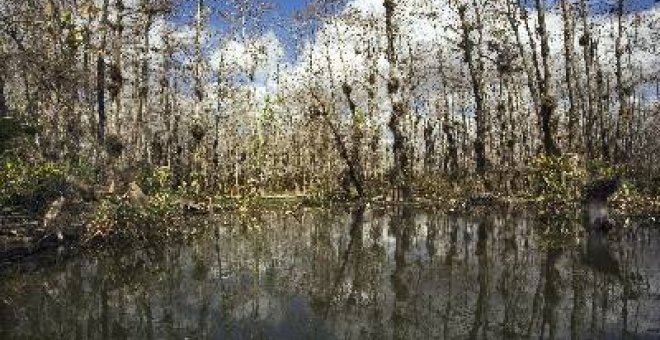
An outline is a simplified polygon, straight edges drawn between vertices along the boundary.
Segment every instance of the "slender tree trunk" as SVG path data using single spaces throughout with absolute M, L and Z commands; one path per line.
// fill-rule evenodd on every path
M 321 117 L 323 122 L 330 130 L 336 147 L 341 159 L 345 163 L 348 173 L 348 179 L 355 187 L 358 197 L 361 198 L 365 197 L 365 193 L 363 185 L 359 160 L 359 156 L 354 154 L 352 157 L 341 133 L 338 126 L 330 119 L 328 110 L 323 102 L 312 92 L 312 97 L 316 100 L 317 106 L 313 108 L 313 115 Z M 351 97 L 351 91 L 352 91 L 348 85 L 343 85 L 343 92 L 349 102 L 349 106 L 353 115 L 356 113 L 356 107 Z
M 195 35 L 195 62 L 194 71 L 195 93 L 195 115 L 198 120 L 201 116 L 201 109 L 202 101 L 204 97 L 202 80 L 201 77 L 202 57 L 201 38 L 202 30 L 203 0 L 198 0 L 197 3 L 196 26 Z
M 435 142 L 435 120 L 427 119 L 424 125 L 424 171 L 427 176 L 432 174 L 435 167 L 435 151 L 436 147 Z
M 608 106 L 609 96 L 608 89 L 609 87 L 606 83 L 604 72 L 601 68 L 600 63 L 596 62 L 595 64 L 596 72 L 596 97 L 598 120 L 599 125 L 601 154 L 605 161 L 610 161 L 611 157 L 609 138 L 610 125 L 607 121 Z
M 114 33 L 113 52 L 112 58 L 113 60 L 110 70 L 111 85 L 109 89 L 110 98 L 114 101 L 114 110 L 115 132 L 117 136 L 121 136 L 122 128 L 122 90 L 123 86 L 122 63 L 122 52 L 123 26 L 123 14 L 124 8 L 122 0 L 117 0 L 115 3 L 115 8 L 117 19 L 114 25 L 115 29 Z
M 6 74 L 5 69 L 5 65 L 0 65 L 0 118 L 3 118 L 8 116 L 8 110 L 6 102 L 5 85 L 5 78 Z
M 577 116 L 577 111 L 575 93 L 573 82 L 574 75 L 573 74 L 574 43 L 572 6 L 568 2 L 568 0 L 561 0 L 562 15 L 564 24 L 564 30 L 563 34 L 564 38 L 564 43 L 565 73 L 569 104 L 568 117 L 568 144 L 569 150 L 574 151 L 575 140 L 578 135 L 576 130 L 578 121 Z
M 483 68 L 479 59 L 475 59 L 474 52 L 475 44 L 470 35 L 473 29 L 468 21 L 466 14 L 467 8 L 465 5 L 460 5 L 458 11 L 461 23 L 462 35 L 462 46 L 464 54 L 464 60 L 468 65 L 475 105 L 476 138 L 474 144 L 476 167 L 477 174 L 484 175 L 486 170 L 487 163 L 485 145 L 487 131 L 486 128 L 485 109 L 483 83 Z M 476 7 L 474 11 L 479 11 Z
M 362 144 L 363 134 L 364 117 L 360 115 L 357 109 L 357 106 L 352 97 L 352 88 L 345 82 L 342 89 L 348 103 L 352 118 L 352 142 L 351 157 L 350 161 L 352 170 L 353 174 L 350 176 L 357 182 L 353 184 L 358 192 L 359 197 L 363 197 L 365 193 L 364 193 L 362 160 L 360 152 L 360 148 Z
M 545 1 L 540 0 L 536 0 L 538 23 L 538 32 L 540 36 L 541 50 L 541 54 L 543 66 L 543 78 L 539 82 L 541 86 L 540 90 L 541 100 L 541 111 L 543 140 L 544 148 L 546 155 L 559 155 L 560 152 L 555 140 L 555 134 L 556 127 L 553 121 L 554 111 L 557 105 L 557 100 L 554 93 L 552 75 L 552 65 L 550 53 L 548 32 L 547 31 L 545 17 Z
M 367 164 L 367 178 L 372 178 L 376 176 L 379 157 L 380 131 L 379 124 L 375 122 L 374 117 L 376 113 L 377 107 L 376 95 L 378 90 L 377 81 L 378 66 L 373 49 L 373 44 L 371 40 L 369 42 L 369 52 L 368 52 L 370 63 L 369 76 L 368 80 L 367 93 L 368 100 L 367 119 L 369 126 L 367 138 L 369 141 L 369 153 L 365 160 Z
M 622 162 L 626 161 L 628 150 L 627 150 L 625 141 L 629 136 L 630 121 L 628 103 L 628 88 L 624 81 L 623 70 L 623 64 L 622 60 L 624 51 L 622 43 L 623 37 L 623 20 L 625 0 L 618 0 L 618 16 L 617 21 L 618 32 L 615 43 L 616 72 L 617 90 L 619 106 L 615 140 L 615 162 Z
M 143 46 L 140 67 L 140 77 L 138 91 L 138 105 L 134 130 L 134 138 L 135 156 L 139 158 L 144 155 L 144 149 L 147 145 L 147 139 L 145 126 L 144 124 L 146 107 L 148 106 L 149 88 L 149 68 L 150 36 L 149 32 L 153 23 L 153 15 L 150 13 L 146 13 L 143 31 Z M 150 5 L 146 4 L 147 8 Z
M 105 140 L 106 126 L 106 120 L 107 122 L 105 107 L 106 69 L 105 59 L 107 35 L 104 31 L 100 50 L 97 55 L 97 109 L 98 117 L 97 140 L 100 144 Z M 107 26 L 107 21 L 109 0 L 104 0 L 103 5 L 101 23 L 102 26 Z
M 193 124 L 198 124 L 203 127 L 205 132 L 207 119 L 203 111 L 204 90 L 202 80 L 202 65 L 203 61 L 201 40 L 202 40 L 204 0 L 197 0 L 195 39 L 195 52 L 194 75 L 194 84 L 195 100 Z M 201 178 L 205 178 L 204 174 L 205 162 L 202 156 L 204 154 L 205 146 L 203 136 L 202 139 L 195 140 L 194 146 L 191 153 L 191 169 L 194 175 L 202 175 Z M 256 157 L 260 163 L 260 153 Z M 262 147 L 259 145 L 258 150 Z
M 592 85 L 592 66 L 593 62 L 592 47 L 592 41 L 590 33 L 588 18 L 588 6 L 586 0 L 581 0 L 581 18 L 583 29 L 582 35 L 579 40 L 580 45 L 583 47 L 583 55 L 585 67 L 585 93 L 586 111 L 584 115 L 585 125 L 585 129 L 584 133 L 587 151 L 588 156 L 592 156 L 595 154 L 593 137 L 594 117 L 594 101 Z
M 539 105 L 538 100 L 537 88 L 534 81 L 534 72 L 528 62 L 526 55 L 524 46 L 521 38 L 517 6 L 513 6 L 512 2 L 513 0 L 507 0 L 507 15 L 509 23 L 513 30 L 519 55 L 523 63 L 523 67 L 526 75 L 528 89 L 530 93 L 534 109 L 534 112 L 538 112 Z M 534 58 L 536 58 L 534 50 Z
M 451 176 L 457 172 L 458 168 L 458 152 L 457 139 L 455 135 L 457 123 L 455 122 L 453 109 L 454 103 L 454 99 L 452 95 L 450 104 L 450 95 L 448 92 L 448 87 L 447 78 L 445 72 L 445 62 L 441 51 L 438 56 L 439 68 L 439 74 L 441 78 L 444 101 L 444 115 L 442 121 L 441 128 L 446 137 L 447 143 L 447 155 L 444 161 L 444 171 Z
M 214 130 L 213 153 L 214 177 L 217 181 L 219 179 L 220 163 L 219 155 L 220 149 L 220 114 L 223 107 L 222 102 L 225 96 L 225 92 L 224 83 L 222 79 L 223 75 L 222 72 L 222 68 L 224 65 L 224 60 L 222 55 L 218 65 L 217 84 L 217 104 L 216 111 L 214 117 Z
M 445 93 L 445 114 L 444 119 L 443 130 L 446 136 L 447 140 L 447 153 L 448 153 L 446 162 L 445 171 L 451 176 L 455 175 L 458 171 L 459 164 L 458 159 L 458 152 L 457 137 L 454 135 L 457 130 L 456 126 L 459 125 L 455 122 L 453 114 L 453 109 L 450 113 L 449 99 Z
M 399 74 L 398 66 L 395 47 L 395 41 L 398 35 L 398 29 L 395 24 L 394 19 L 397 4 L 395 0 L 384 0 L 386 28 L 387 46 L 386 56 L 389 63 L 389 67 L 388 94 L 390 98 L 392 110 L 388 124 L 388 128 L 392 135 L 392 150 L 394 158 L 394 163 L 390 175 L 390 181 L 397 193 L 403 200 L 407 200 L 413 195 L 410 187 L 408 170 L 409 162 L 405 138 L 401 125 L 406 109 L 401 97 L 401 80 Z
M 101 52 L 97 57 L 97 103 L 98 119 L 97 138 L 98 142 L 103 142 L 105 139 L 106 125 L 105 98 L 105 69 L 106 69 L 103 52 Z

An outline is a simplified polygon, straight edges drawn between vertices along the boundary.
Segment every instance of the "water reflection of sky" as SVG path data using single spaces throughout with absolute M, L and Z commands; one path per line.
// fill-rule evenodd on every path
M 653 330 L 660 322 L 660 237 L 657 229 L 639 228 L 634 220 L 627 230 L 635 230 L 634 237 L 625 236 L 619 241 L 599 239 L 599 250 L 613 256 L 621 265 L 625 285 L 617 278 L 585 262 L 584 231 L 579 214 L 538 219 L 523 212 L 488 212 L 448 215 L 417 212 L 407 214 L 367 210 L 362 223 L 355 223 L 347 211 L 310 211 L 294 215 L 266 213 L 258 220 L 258 229 L 237 216 L 222 216 L 228 223 L 212 222 L 220 237 L 212 230 L 189 243 L 151 249 L 105 253 L 51 264 L 18 276 L 0 278 L 0 338 L 75 338 L 76 334 L 87 334 L 93 338 L 266 338 L 283 339 L 306 338 L 464 338 L 477 334 L 481 337 L 500 338 L 505 334 L 523 337 L 539 337 L 543 329 L 552 329 L 558 339 L 581 333 L 586 339 L 621 333 L 626 317 L 628 330 L 638 335 L 652 337 L 660 334 Z M 554 314 L 553 324 L 541 324 Z M 630 313 L 623 316 L 625 302 Z M 568 234 L 557 233 L 563 228 Z

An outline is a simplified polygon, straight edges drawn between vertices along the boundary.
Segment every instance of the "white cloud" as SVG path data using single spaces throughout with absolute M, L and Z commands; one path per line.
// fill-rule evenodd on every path
M 383 0 L 354 0 L 348 4 L 348 10 L 352 9 L 357 10 L 360 15 L 364 16 L 370 16 L 381 17 L 385 15 L 385 9 L 383 6 Z

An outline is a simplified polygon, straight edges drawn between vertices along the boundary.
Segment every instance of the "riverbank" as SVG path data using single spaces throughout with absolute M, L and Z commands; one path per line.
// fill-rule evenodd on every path
M 503 196 L 488 193 L 443 199 L 424 197 L 417 197 L 405 202 L 391 200 L 387 197 L 379 196 L 361 200 L 338 199 L 334 197 L 325 198 L 307 195 L 274 195 L 239 197 L 222 196 L 196 197 L 184 197 L 174 192 L 158 192 L 152 195 L 145 195 L 137 184 L 132 183 L 124 194 L 105 194 L 101 197 L 86 201 L 81 193 L 73 193 L 59 208 L 54 206 L 60 201 L 54 200 L 48 208 L 41 212 L 30 211 L 24 207 L 4 207 L 0 212 L 0 262 L 20 261 L 43 252 L 56 249 L 73 249 L 118 244 L 141 244 L 187 238 L 196 234 L 202 226 L 192 223 L 195 216 L 206 215 L 236 214 L 244 217 L 248 225 L 252 216 L 264 210 L 276 210 L 291 214 L 299 210 L 309 208 L 331 209 L 362 204 L 374 209 L 391 209 L 404 206 L 441 212 L 464 212 L 476 209 L 502 209 L 525 210 L 546 214 L 581 210 L 583 203 L 579 200 L 550 200 L 539 197 Z M 632 216 L 660 217 L 660 198 L 634 195 L 618 190 L 608 204 L 613 215 Z
M 385 182 L 365 182 L 366 197 L 359 199 L 350 188 L 334 189 L 277 190 L 269 189 L 267 184 L 249 181 L 237 192 L 215 189 L 203 179 L 176 186 L 172 169 L 164 167 L 127 168 L 105 174 L 96 174 L 95 167 L 7 158 L 1 163 L 0 184 L 0 261 L 19 261 L 44 251 L 63 248 L 80 248 L 122 244 L 141 244 L 186 238 L 198 232 L 198 226 L 190 223 L 192 215 L 237 214 L 245 219 L 246 224 L 252 223 L 253 216 L 263 210 L 276 209 L 291 214 L 305 208 L 334 208 L 361 204 L 380 209 L 404 206 L 428 209 L 438 212 L 462 212 L 474 209 L 502 208 L 528 210 L 547 215 L 581 209 L 585 199 L 591 196 L 601 200 L 609 200 L 611 212 L 624 216 L 660 216 L 660 198 L 657 189 L 640 181 L 625 180 L 620 169 L 603 166 L 594 167 L 589 171 L 574 165 L 566 158 L 541 158 L 534 171 L 522 176 L 492 172 L 492 176 L 449 178 L 440 176 L 436 178 L 420 177 L 412 185 L 412 197 L 405 200 Z

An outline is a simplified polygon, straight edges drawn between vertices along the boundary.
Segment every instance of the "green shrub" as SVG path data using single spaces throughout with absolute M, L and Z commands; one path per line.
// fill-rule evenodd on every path
M 138 182 L 145 194 L 149 196 L 164 192 L 170 192 L 171 190 L 172 173 L 170 168 L 165 166 L 145 166 L 139 176 Z
M 580 198 L 580 190 L 586 177 L 585 171 L 581 169 L 576 160 L 570 156 L 541 156 L 534 160 L 533 165 L 533 181 L 536 195 L 542 200 L 558 201 L 563 200 L 574 200 Z
M 27 144 L 22 141 L 22 138 L 34 135 L 37 131 L 35 128 L 14 118 L 9 117 L 7 118 L 0 118 L 0 155 L 12 149 L 16 149 Z
M 610 164 L 602 160 L 593 160 L 587 163 L 587 170 L 589 174 L 592 178 L 612 178 L 623 173 L 623 169 L 619 167 Z
M 90 219 L 88 234 L 89 239 L 100 236 L 104 237 L 115 236 L 127 239 L 157 239 L 170 236 L 175 231 L 174 224 L 181 215 L 179 202 L 173 194 L 162 192 L 156 194 L 148 199 L 145 205 L 138 205 L 130 202 L 128 198 L 121 196 L 115 196 L 102 200 L 95 210 Z
M 59 163 L 48 162 L 36 164 L 32 164 L 18 159 L 10 158 L 1 161 L 0 168 L 0 204 L 5 205 L 23 206 L 35 212 L 41 211 L 49 202 L 64 194 L 68 187 L 66 179 L 67 167 Z

